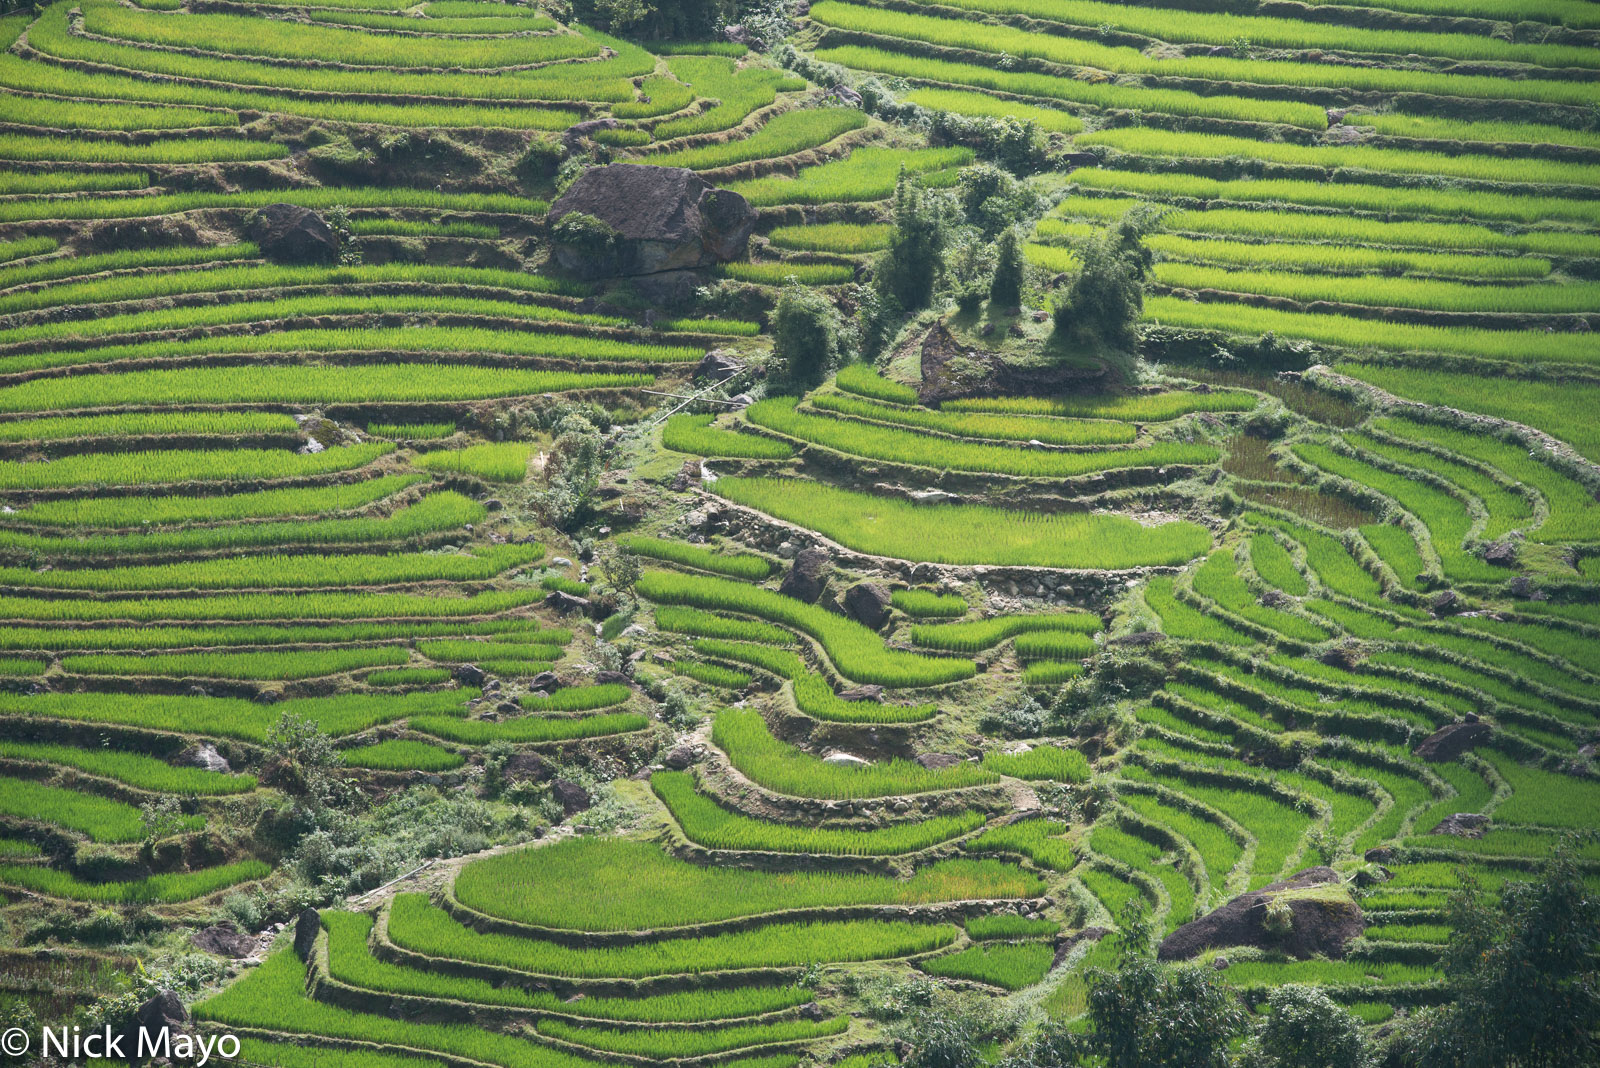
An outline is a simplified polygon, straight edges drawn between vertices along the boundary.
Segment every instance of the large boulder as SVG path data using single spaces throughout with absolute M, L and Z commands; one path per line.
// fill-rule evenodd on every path
M 779 588 L 779 593 L 814 605 L 822 596 L 832 572 L 832 562 L 828 553 L 818 548 L 806 548 L 797 553 L 789 573 L 785 577 Z
M 1477 721 L 1447 724 L 1422 741 L 1413 751 L 1414 755 L 1433 763 L 1446 763 L 1456 760 L 1465 752 L 1488 740 L 1493 730 L 1485 723 Z
M 320 930 L 320 917 L 318 911 L 308 907 L 299 914 L 296 920 L 293 944 L 295 953 L 303 960 L 308 960 Z
M 847 590 L 843 598 L 843 603 L 846 613 L 853 619 L 872 630 L 878 630 L 890 616 L 891 592 L 881 584 L 867 582 L 858 584 Z
M 587 170 L 549 209 L 556 260 L 565 268 L 585 278 L 648 275 L 707 267 L 744 256 L 757 214 L 741 195 L 714 187 L 689 169 L 629 164 L 614 164 Z
M 251 217 L 248 228 L 249 235 L 265 257 L 281 262 L 298 263 L 313 263 L 330 262 L 337 258 L 340 248 L 339 238 L 317 212 L 300 205 L 278 203 L 264 206 Z
M 555 799 L 562 807 L 565 816 L 569 817 L 593 807 L 593 801 L 589 793 L 581 786 L 570 781 L 557 779 L 551 785 L 551 790 Z
M 1157 953 L 1160 960 L 1189 960 L 1207 949 L 1246 946 L 1280 950 L 1299 958 L 1321 955 L 1331 958 L 1343 958 L 1348 942 L 1360 935 L 1366 925 L 1360 908 L 1342 884 L 1339 875 L 1330 868 L 1321 866 L 1300 871 L 1290 878 L 1241 895 L 1208 914 L 1177 929 L 1163 940 Z M 1268 905 L 1276 900 L 1288 905 L 1292 918 L 1288 931 L 1278 934 L 1267 929 Z
M 117 1044 L 125 1055 L 131 1055 L 140 1049 L 148 1050 L 168 1048 L 172 1035 L 186 1030 L 189 1022 L 188 1014 L 182 1002 L 172 990 L 162 989 L 139 1006 L 118 1038 Z M 129 1064 L 136 1063 L 133 1057 L 129 1056 Z

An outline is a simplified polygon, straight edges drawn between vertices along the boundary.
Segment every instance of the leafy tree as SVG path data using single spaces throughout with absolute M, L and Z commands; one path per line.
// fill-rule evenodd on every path
M 913 1049 L 903 1062 L 906 1068 L 977 1068 L 983 1061 L 976 1034 L 969 1020 L 962 1013 L 922 1010 L 913 1015 L 904 1030 Z
M 343 754 L 313 720 L 285 712 L 269 730 L 265 742 L 271 756 L 263 779 L 297 800 L 317 808 L 343 804 L 351 798 L 349 784 L 338 775 L 344 763 Z
M 883 293 L 903 311 L 913 311 L 928 304 L 932 296 L 945 241 L 945 226 L 936 205 L 930 203 L 923 191 L 909 180 L 902 169 L 896 188 L 894 203 L 895 228 L 889 248 L 880 261 L 878 275 Z
M 1067 292 L 1054 309 L 1055 332 L 1083 344 L 1099 344 L 1130 351 L 1136 342 L 1136 325 L 1142 309 L 1144 279 L 1154 259 L 1141 240 L 1159 221 L 1161 209 L 1142 205 L 1127 212 L 1116 225 L 1077 245 L 1081 268 Z
M 960 206 L 968 223 L 979 228 L 990 239 L 1041 210 L 1039 197 L 1032 187 L 992 164 L 980 163 L 963 169 L 960 175 L 959 192 Z
M 556 434 L 545 469 L 547 486 L 540 500 L 541 509 L 548 522 L 562 529 L 570 530 L 586 516 L 604 468 L 603 439 L 598 429 L 580 413 L 570 411 L 555 426 Z
M 1001 309 L 1013 309 L 1020 306 L 1024 267 L 1020 245 L 1015 228 L 1007 228 L 1001 235 L 998 244 L 996 265 L 989 288 L 990 311 Z
M 1267 999 L 1270 1012 L 1259 1033 L 1247 1042 L 1240 1060 L 1241 1068 L 1363 1068 L 1370 1063 L 1371 1054 L 1360 1020 L 1337 1004 L 1319 989 L 1299 984 L 1289 984 L 1272 990 Z
M 1600 899 L 1587 885 L 1572 856 L 1576 835 L 1559 843 L 1538 880 L 1506 882 L 1497 905 L 1489 903 L 1478 885 L 1468 878 L 1452 902 L 1450 921 L 1454 932 L 1441 961 L 1451 998 L 1416 1030 L 1416 1048 L 1401 1060 L 1425 1068 L 1552 1068 L 1600 1063 Z
M 794 386 L 805 389 L 815 385 L 837 360 L 839 352 L 839 315 L 832 305 L 822 294 L 793 281 L 782 289 L 774 314 L 774 355 L 783 363 L 783 371 Z
M 1116 970 L 1091 969 L 1088 973 L 1088 1029 L 1080 1038 L 1082 1052 L 1103 1062 L 1106 1068 L 1227 1068 L 1230 1044 L 1244 1029 L 1248 1016 L 1230 990 L 1214 970 L 1198 964 L 1162 965 L 1150 954 L 1151 927 L 1140 902 L 1131 902 L 1120 918 L 1119 959 Z M 1064 1036 L 1057 1036 L 1057 1057 L 1063 1053 Z

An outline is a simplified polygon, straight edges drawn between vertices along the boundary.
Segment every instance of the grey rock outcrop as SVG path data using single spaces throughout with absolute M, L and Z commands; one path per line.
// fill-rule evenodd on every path
M 1160 943 L 1158 960 L 1189 960 L 1207 949 L 1244 946 L 1279 949 L 1295 957 L 1325 956 L 1342 959 L 1348 943 L 1361 934 L 1366 925 L 1361 909 L 1340 884 L 1340 877 L 1330 867 L 1312 867 L 1262 889 L 1242 894 L 1208 914 L 1177 929 Z M 1293 917 L 1288 931 L 1278 936 L 1266 928 L 1267 905 L 1280 897 L 1288 906 Z
M 249 235 L 265 256 L 279 262 L 302 263 L 330 262 L 338 257 L 340 245 L 339 238 L 319 214 L 308 208 L 294 204 L 279 203 L 264 206 L 251 217 L 248 228 Z
M 843 600 L 845 610 L 851 618 L 873 630 L 879 629 L 889 617 L 891 594 L 887 587 L 874 583 L 859 583 L 846 591 Z
M 646 275 L 707 267 L 744 256 L 757 214 L 741 195 L 714 187 L 689 169 L 630 164 L 614 164 L 587 170 L 551 207 L 548 218 L 556 225 L 573 212 L 593 217 L 612 231 L 611 239 L 602 246 L 583 246 L 558 240 L 553 249 L 561 266 L 586 278 Z

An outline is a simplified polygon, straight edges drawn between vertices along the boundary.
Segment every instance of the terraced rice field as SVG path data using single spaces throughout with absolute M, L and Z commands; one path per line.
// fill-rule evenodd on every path
M 1202 975 L 1265 1027 L 1264 1001 L 1289 983 L 1321 987 L 1369 1041 L 1401 1014 L 1458 1000 L 1446 977 L 1463 879 L 1497 902 L 1559 854 L 1590 890 L 1600 884 L 1600 807 L 1600 334 L 1600 17 L 1582 0 L 1394 0 L 1302 6 L 1072 0 L 823 0 L 781 15 L 745 4 L 204 0 L 81 0 L 0 14 L 0 940 L 0 1004 L 44 1026 L 118 1024 L 155 988 L 173 988 L 207 1035 L 238 1034 L 242 1062 L 277 1068 L 558 1068 L 657 1063 L 770 1068 L 1066 1063 L 1033 1037 L 1080 1031 L 1123 942 L 1148 950 L 1239 895 L 1327 865 L 1338 883 L 1289 893 L 1359 918 L 1363 933 L 1328 955 L 1268 934 L 1201 946 Z M 222 959 L 220 922 L 260 948 Z M 587 192 L 620 173 L 622 202 Z

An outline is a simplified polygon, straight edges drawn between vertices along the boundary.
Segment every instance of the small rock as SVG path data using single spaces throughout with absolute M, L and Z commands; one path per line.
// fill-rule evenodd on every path
M 1478 813 L 1456 813 L 1448 816 L 1429 832 L 1430 835 L 1445 835 L 1471 839 L 1478 839 L 1482 837 L 1491 819 L 1486 815 Z
M 307 437 L 306 444 L 298 450 L 300 454 L 309 455 L 314 455 L 325 451 L 326 447 L 313 437 Z
M 882 685 L 872 684 L 865 684 L 845 689 L 837 694 L 839 699 L 848 702 L 874 702 L 881 701 L 883 689 Z
M 201 951 L 233 959 L 240 959 L 250 956 L 258 944 L 253 936 L 239 932 L 232 922 L 225 921 L 197 931 L 190 937 L 191 944 Z
M 822 757 L 824 763 L 835 766 L 852 767 L 866 767 L 871 766 L 871 762 L 856 755 L 844 752 L 835 752 Z
M 586 612 L 590 606 L 590 602 L 587 598 L 579 597 L 556 589 L 548 593 L 544 601 L 545 606 L 560 614 L 564 614 L 575 611 Z
M 925 768 L 933 770 L 953 767 L 962 763 L 961 758 L 950 754 L 936 753 L 923 753 L 915 756 L 915 762 Z
M 1481 722 L 1446 724 L 1424 740 L 1413 750 L 1413 754 L 1431 763 L 1446 763 L 1456 760 L 1464 753 L 1487 741 L 1493 732 L 1489 725 Z
M 221 756 L 214 746 L 209 743 L 199 743 L 185 749 L 172 759 L 171 763 L 175 766 L 200 768 L 211 772 L 230 773 L 231 768 L 227 760 Z
M 481 686 L 487 677 L 484 672 L 476 666 L 471 664 L 464 664 L 455 668 L 453 674 L 455 679 L 464 685 L 471 686 Z
M 597 673 L 595 682 L 599 684 L 610 684 L 627 685 L 631 682 L 627 675 L 617 671 L 610 671 L 608 670 Z
M 552 766 L 540 756 L 531 752 L 517 752 L 508 756 L 503 766 L 501 774 L 508 783 L 527 781 L 539 783 L 548 781 L 554 774 Z
M 1490 543 L 1484 547 L 1483 558 L 1485 562 L 1495 566 L 1510 567 L 1515 566 L 1517 559 L 1517 544 L 1509 539 Z
M 714 382 L 722 382 L 734 377 L 745 369 L 745 364 L 727 351 L 718 349 L 708 352 L 696 367 L 695 378 L 704 378 Z
M 559 678 L 551 671 L 543 671 L 532 677 L 528 684 L 530 690 L 551 692 L 561 686 Z M 520 711 L 520 709 L 513 709 L 513 711 Z
M 564 556 L 552 557 L 551 563 L 556 566 L 568 567 L 572 566 L 572 561 Z
M 697 761 L 698 757 L 694 749 L 686 744 L 675 747 L 664 756 L 663 762 L 667 768 L 677 771 L 684 771 Z

